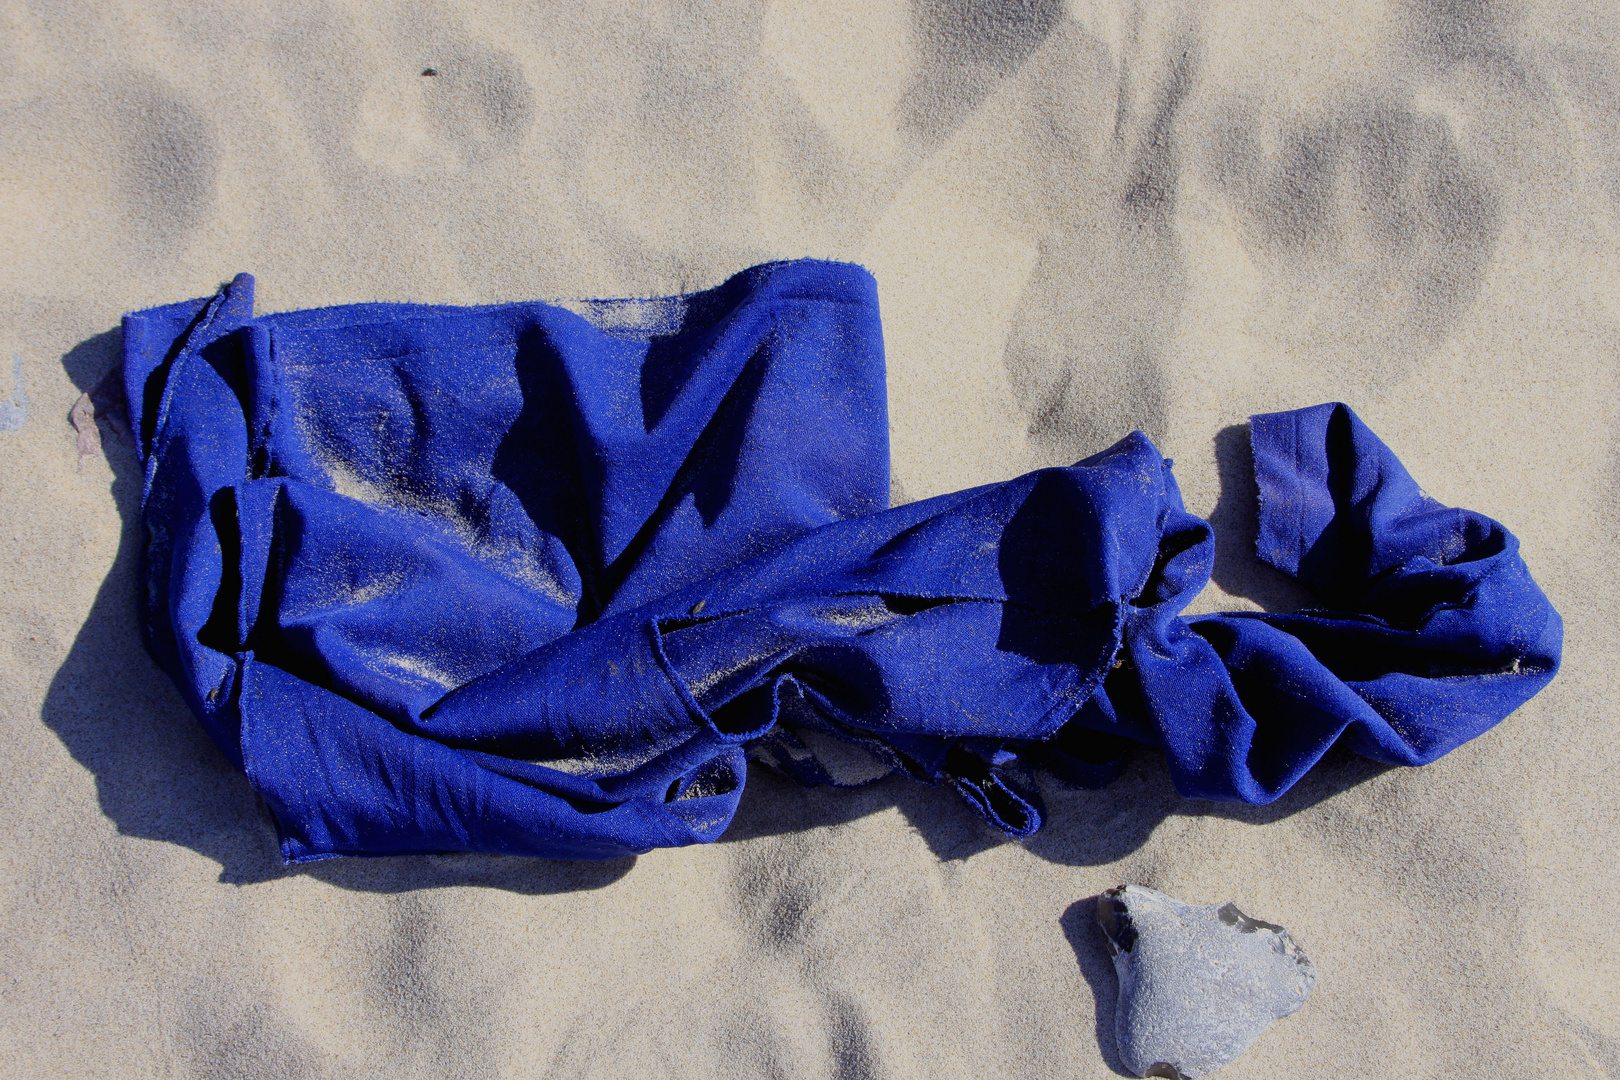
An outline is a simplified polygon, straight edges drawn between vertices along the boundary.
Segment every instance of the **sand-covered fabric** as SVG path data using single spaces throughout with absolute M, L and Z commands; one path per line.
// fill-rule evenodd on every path
M 1286 925 L 1318 967 L 1318 990 L 1222 1077 L 1620 1076 L 1620 745 L 1620 45 L 1620 13 L 1605 4 L 1476 2 L 1091 5 L 1044 0 L 791 3 L 7 4 L 0 8 L 0 419 L 0 1058 L 15 1075 L 174 1077 L 1113 1077 L 1112 978 L 1089 898 L 1125 880 Z M 595 865 L 442 855 L 282 867 L 267 814 L 140 647 L 135 593 L 137 461 L 109 425 L 69 411 L 116 363 L 122 312 L 208 293 L 240 270 L 256 274 L 261 312 L 376 299 L 441 303 L 667 294 L 706 287 L 762 260 L 802 256 L 855 260 L 876 275 L 884 325 L 896 503 L 1075 461 L 1139 427 L 1174 461 L 1188 506 L 1217 528 L 1215 580 L 1194 609 L 1287 608 L 1299 599 L 1254 561 L 1254 486 L 1242 421 L 1250 414 L 1343 399 L 1388 443 L 1431 496 L 1502 520 L 1566 622 L 1565 667 L 1550 687 L 1495 730 L 1426 768 L 1385 770 L 1337 757 L 1263 811 L 1181 800 L 1151 752 L 1102 792 L 1047 791 L 1048 828 L 1023 845 L 988 831 L 950 791 L 890 780 L 860 791 L 806 790 L 757 769 L 721 842 Z

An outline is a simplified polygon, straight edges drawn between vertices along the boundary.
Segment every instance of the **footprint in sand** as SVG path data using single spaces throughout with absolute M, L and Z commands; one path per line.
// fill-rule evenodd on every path
M 515 59 L 501 52 L 483 48 L 436 61 L 423 68 L 421 82 L 428 115 L 441 136 L 457 147 L 468 162 L 485 160 L 517 147 L 525 138 L 534 124 L 536 104 L 533 89 Z
M 157 82 L 136 79 L 117 89 L 114 100 L 120 102 L 115 125 L 121 145 L 121 185 L 133 237 L 147 254 L 173 254 L 206 219 L 215 198 L 220 154 L 215 126 L 173 92 Z

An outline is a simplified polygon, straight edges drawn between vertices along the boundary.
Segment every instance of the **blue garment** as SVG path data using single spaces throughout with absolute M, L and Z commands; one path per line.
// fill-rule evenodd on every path
M 1493 725 L 1549 682 L 1558 664 L 1562 624 L 1498 523 L 1427 499 L 1387 448 L 1342 404 L 1253 417 L 1263 558 L 1316 592 L 1322 611 L 1180 616 L 1211 572 L 1211 528 L 1184 509 L 1168 464 L 1140 432 L 1079 463 L 888 510 L 887 416 L 875 282 L 856 266 L 803 260 L 756 267 L 707 292 L 665 299 L 475 307 L 369 304 L 254 317 L 251 278 L 242 274 L 214 297 L 130 314 L 124 321 L 124 373 L 144 475 L 146 642 L 222 750 L 242 769 L 273 811 L 289 861 L 396 852 L 471 850 L 597 859 L 718 838 L 735 814 L 750 753 L 808 783 L 865 781 L 893 771 L 954 786 L 995 827 L 1026 837 L 1043 824 L 1033 770 L 1088 786 L 1111 778 L 1127 740 L 1161 747 L 1184 795 L 1265 803 L 1283 793 L 1337 741 L 1383 763 L 1425 764 Z

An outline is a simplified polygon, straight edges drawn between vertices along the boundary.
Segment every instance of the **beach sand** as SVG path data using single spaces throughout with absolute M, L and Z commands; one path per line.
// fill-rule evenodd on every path
M 1061 4 L 1058 0 L 209 5 L 63 2 L 0 5 L 0 397 L 19 358 L 0 444 L 0 1062 L 15 1077 L 1113 1077 L 1112 977 L 1088 898 L 1126 880 L 1287 925 L 1318 967 L 1318 990 L 1222 1077 L 1620 1077 L 1620 644 L 1620 11 L 1591 2 Z M 343 860 L 284 870 L 266 810 L 205 737 L 140 643 L 133 598 L 139 465 L 109 430 L 82 456 L 68 411 L 117 361 L 123 311 L 208 293 L 239 270 L 256 274 L 261 312 L 373 299 L 451 302 L 662 294 L 709 286 L 754 262 L 809 255 L 859 261 L 877 275 L 886 329 L 896 500 L 911 500 L 1086 456 L 1140 427 L 1173 459 L 1191 510 L 1212 516 L 1221 536 L 1215 581 L 1195 610 L 1287 604 L 1287 587 L 1252 563 L 1253 497 L 1240 426 L 1251 412 L 1348 401 L 1435 497 L 1503 520 L 1568 624 L 1564 669 L 1552 686 L 1491 733 L 1424 770 L 1384 770 L 1336 756 L 1272 808 L 1181 800 L 1151 752 L 1105 791 L 1049 794 L 1050 825 L 1024 845 L 990 834 L 949 791 L 893 780 L 859 791 L 805 790 L 757 770 L 722 842 L 599 865 L 453 856 Z

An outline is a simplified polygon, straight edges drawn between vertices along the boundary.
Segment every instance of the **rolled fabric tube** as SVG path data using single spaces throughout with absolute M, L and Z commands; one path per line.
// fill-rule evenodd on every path
M 1259 555 L 1323 599 L 1320 611 L 1181 616 L 1209 576 L 1214 546 L 1209 524 L 1185 511 L 1169 465 L 1140 432 L 1082 462 L 890 509 L 885 386 L 875 281 L 855 266 L 807 260 L 758 266 L 709 291 L 670 298 L 478 307 L 367 304 L 255 317 L 247 274 L 209 298 L 126 315 L 123 371 L 145 477 L 141 512 L 146 642 L 210 734 L 270 806 L 288 861 L 398 852 L 479 851 L 601 859 L 718 838 L 734 815 L 751 757 L 807 783 L 859 785 L 896 772 L 953 787 L 990 825 L 1022 838 L 1044 824 L 1036 773 L 1081 786 L 1106 783 L 1133 741 L 1163 748 L 1177 789 L 1190 796 L 1267 803 L 1289 788 L 1337 741 L 1377 761 L 1422 765 L 1489 728 L 1548 683 L 1558 664 L 1562 625 L 1500 524 L 1426 498 L 1387 448 L 1342 404 L 1257 416 L 1251 427 L 1261 501 Z

